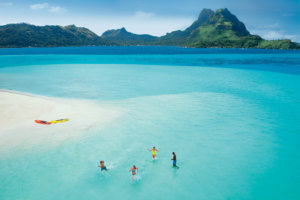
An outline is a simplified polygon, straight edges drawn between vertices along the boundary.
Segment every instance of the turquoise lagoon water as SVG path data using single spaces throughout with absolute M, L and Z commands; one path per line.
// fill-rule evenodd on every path
M 294 51 L 224 49 L 188 49 L 172 47 L 84 47 L 78 48 L 4 49 L 0 49 L 0 88 L 56 97 L 87 99 L 95 100 L 126 110 L 122 116 L 107 126 L 104 130 L 84 133 L 81 137 L 71 138 L 54 147 L 48 147 L 46 143 L 24 150 L 21 144 L 13 150 L 0 153 L 0 199 L 149 199 L 299 199 L 300 170 L 300 75 L 300 52 Z M 131 182 L 129 169 L 134 163 L 140 168 L 139 179 L 135 183 Z M 157 161 L 152 161 L 151 154 L 146 149 L 155 146 L 160 150 Z M 110 171 L 103 173 L 97 168 L 99 160 L 104 160 Z M 179 169 L 172 168 L 171 151 L 176 151 Z

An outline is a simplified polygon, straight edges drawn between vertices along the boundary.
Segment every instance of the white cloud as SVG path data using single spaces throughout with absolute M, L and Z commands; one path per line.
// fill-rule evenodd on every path
M 266 39 L 281 39 L 282 38 L 282 34 L 276 31 L 270 31 L 268 32 L 264 35 L 262 36 Z
M 67 11 L 68 10 L 59 6 L 51 6 L 49 10 L 47 11 L 54 13 L 66 13 Z
M 30 9 L 35 10 L 43 10 L 47 9 L 48 12 L 55 13 L 66 13 L 67 11 L 68 10 L 59 6 L 53 6 L 48 3 L 42 3 L 40 4 L 36 4 L 30 5 Z
M 285 34 L 285 31 L 281 30 L 282 31 L 275 31 L 271 30 L 273 31 L 269 31 L 262 36 L 264 38 L 268 40 L 283 39 L 293 39 L 297 36 L 295 35 L 293 35 Z
M 30 5 L 30 9 L 35 10 L 42 10 L 49 7 L 49 4 L 47 3 L 42 3 L 40 4 L 36 4 Z
M 143 18 L 149 18 L 155 15 L 155 14 L 150 12 L 136 11 L 134 16 L 136 17 Z

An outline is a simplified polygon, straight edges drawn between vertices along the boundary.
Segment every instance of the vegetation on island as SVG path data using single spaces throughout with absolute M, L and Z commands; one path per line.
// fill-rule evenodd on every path
M 128 32 L 125 28 L 110 30 L 103 33 L 101 37 L 86 28 L 78 27 L 74 25 L 66 26 L 37 26 L 26 24 L 12 24 L 0 26 L 0 47 L 43 47 L 66 46 L 82 46 L 121 45 L 125 46 L 132 45 L 149 45 L 172 46 L 178 46 L 202 48 L 208 48 L 212 47 L 223 48 L 252 48 L 275 49 L 300 49 L 300 45 L 288 39 L 278 40 L 266 40 L 257 35 L 250 34 L 243 23 L 227 9 L 226 8 L 213 11 L 209 9 L 203 9 L 200 14 L 197 20 L 190 26 L 184 30 L 177 30 L 160 37 L 157 37 L 146 34 L 136 34 Z
M 24 23 L 19 24 L 11 24 L 5 25 L 0 27 L 0 47 L 4 48 L 17 47 L 47 47 L 70 46 L 81 46 L 96 45 L 96 46 L 108 44 L 108 41 L 106 41 L 88 29 L 87 28 L 77 27 L 75 25 L 63 26 L 37 26 Z
M 229 10 L 225 8 L 226 9 L 219 9 L 215 12 L 209 9 L 203 9 L 198 18 L 194 23 L 183 31 L 177 30 L 160 37 L 155 37 L 148 35 L 141 40 L 141 35 L 130 33 L 124 29 L 111 30 L 104 33 L 102 37 L 110 41 L 112 41 L 121 45 L 157 45 L 180 46 L 203 48 L 215 47 L 222 48 L 255 48 L 278 49 L 298 49 L 300 46 L 288 39 L 282 40 L 273 40 L 269 41 L 264 39 L 257 35 L 251 35 L 244 25 L 235 15 L 231 14 Z M 130 40 L 128 40 L 128 36 L 130 36 Z
M 139 35 L 140 34 L 134 34 L 129 32 L 123 27 L 124 28 L 113 30 L 109 30 L 103 33 L 101 37 L 104 39 L 105 39 L 114 43 L 124 45 L 145 45 L 154 44 L 158 37 L 152 36 L 147 34 L 143 34 Z

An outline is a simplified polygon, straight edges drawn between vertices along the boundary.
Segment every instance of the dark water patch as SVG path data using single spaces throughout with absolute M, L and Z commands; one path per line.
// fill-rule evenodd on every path
M 68 64 L 130 64 L 153 65 L 187 66 L 213 67 L 245 69 L 269 71 L 293 74 L 300 74 L 300 55 L 291 53 L 289 54 L 229 54 L 187 54 L 165 55 L 151 55 L 147 54 L 133 55 L 58 55 L 12 55 L 0 56 L 0 68 L 7 67 L 30 65 Z
M 14 48 L 0 49 L 0 55 L 27 55 L 54 54 L 65 54 L 72 55 L 76 54 L 83 55 L 130 55 L 153 54 L 164 54 L 168 55 L 177 54 L 280 54 L 293 53 L 300 54 L 300 51 L 294 50 L 263 49 L 253 49 L 231 48 L 185 48 L 181 47 L 159 46 L 105 46 L 93 47 L 59 47 L 37 48 Z

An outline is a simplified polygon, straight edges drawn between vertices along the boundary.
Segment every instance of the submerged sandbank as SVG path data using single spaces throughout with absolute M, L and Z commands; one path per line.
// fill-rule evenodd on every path
M 90 131 L 100 131 L 107 125 L 120 116 L 122 112 L 120 109 L 109 105 L 105 105 L 95 101 L 86 100 L 55 98 L 35 95 L 6 90 L 0 90 L 0 153 L 11 150 L 16 147 L 26 148 L 27 149 L 39 145 L 55 145 L 66 140 L 75 138 Z M 69 117 L 70 121 L 51 125 L 44 125 L 35 123 L 35 120 L 43 120 L 50 121 Z

